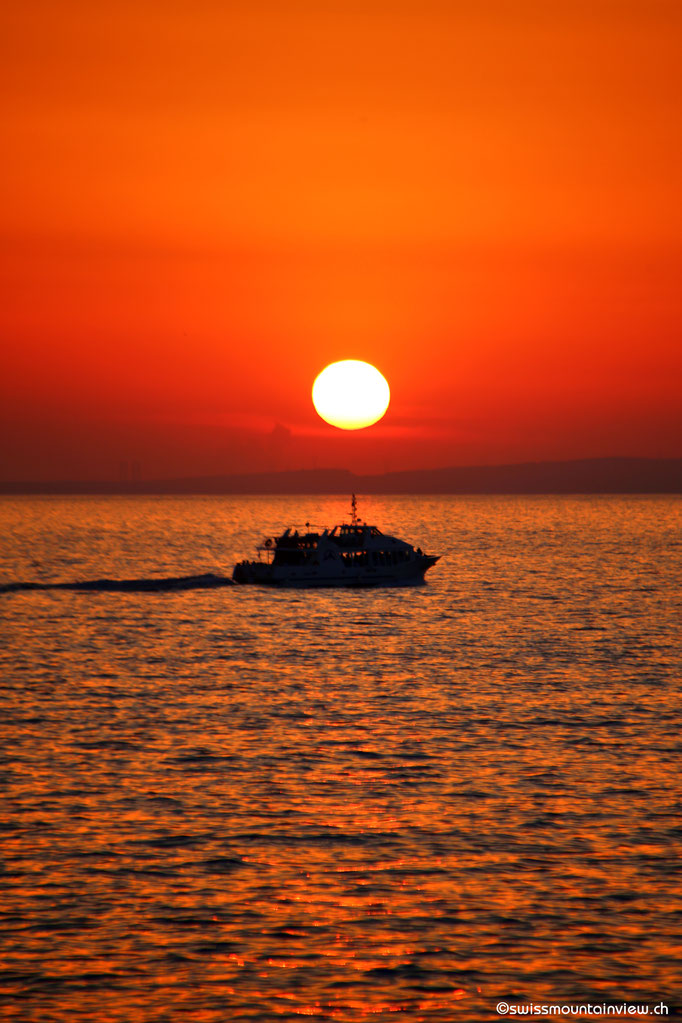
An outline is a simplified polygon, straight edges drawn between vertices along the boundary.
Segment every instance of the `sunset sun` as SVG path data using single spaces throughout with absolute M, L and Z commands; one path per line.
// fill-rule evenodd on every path
M 380 420 L 387 410 L 390 399 L 390 391 L 386 378 L 373 366 L 363 361 L 346 360 L 329 364 L 317 377 L 312 388 L 312 399 L 317 413 L 328 423 L 343 430 L 358 430 L 369 426 Z

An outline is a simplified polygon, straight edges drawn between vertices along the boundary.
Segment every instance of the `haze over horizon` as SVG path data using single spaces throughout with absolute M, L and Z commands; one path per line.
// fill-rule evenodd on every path
M 10 495 L 51 494 L 191 495 L 318 494 L 407 494 L 437 495 L 505 494 L 509 495 L 682 494 L 682 459 L 595 458 L 582 460 L 529 462 L 504 465 L 456 466 L 366 474 L 331 467 L 165 478 L 145 479 L 137 463 L 122 463 L 118 480 L 0 481 L 0 494 Z
M 123 3 L 105 11 L 82 0 L 39 1 L 4 12 L 2 34 L 6 146 L 0 174 L 7 199 L 0 213 L 1 481 L 161 478 L 341 465 L 359 473 L 603 456 L 677 457 L 682 453 L 682 337 L 679 95 L 682 6 L 669 0 L 552 4 L 447 4 L 442 0 L 348 3 L 337 10 L 307 1 Z M 309 399 L 313 379 L 328 362 L 350 358 L 370 361 L 387 377 L 393 398 L 385 418 L 365 431 L 345 434 L 319 420 Z

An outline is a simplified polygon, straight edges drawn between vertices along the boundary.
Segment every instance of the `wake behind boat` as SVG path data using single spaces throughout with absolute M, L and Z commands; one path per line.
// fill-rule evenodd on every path
M 437 563 L 440 556 L 428 555 L 409 543 L 383 533 L 375 526 L 363 522 L 358 518 L 356 498 L 353 494 L 351 508 L 351 521 L 320 532 L 299 533 L 288 529 L 277 538 L 269 538 L 257 547 L 258 561 L 240 561 L 233 570 L 234 583 L 305 587 L 323 586 L 334 587 L 355 587 L 407 585 L 423 582 L 426 571 Z

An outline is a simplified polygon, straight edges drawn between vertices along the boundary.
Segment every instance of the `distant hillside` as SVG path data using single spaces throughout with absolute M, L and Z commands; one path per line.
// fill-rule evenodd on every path
M 361 494 L 467 494 L 682 493 L 682 459 L 658 459 L 612 457 L 567 461 L 530 462 L 510 465 L 449 467 L 440 469 L 410 470 L 373 475 L 359 475 L 343 469 L 318 469 L 145 481 L 134 483 L 0 483 L 0 493 L 9 494 L 345 494 L 353 492 Z
M 433 470 L 391 473 L 371 478 L 374 489 L 370 492 L 393 493 L 408 491 L 425 493 L 682 493 L 682 459 L 648 459 L 611 457 L 557 462 L 532 462 L 509 465 L 489 466 L 455 467 Z

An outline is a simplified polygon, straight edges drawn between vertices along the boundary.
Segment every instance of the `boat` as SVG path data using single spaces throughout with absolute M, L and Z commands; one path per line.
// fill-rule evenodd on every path
M 232 578 L 235 583 L 298 587 L 362 587 L 408 585 L 424 582 L 425 572 L 439 561 L 440 555 L 429 555 L 407 542 L 383 533 L 377 526 L 365 523 L 358 517 L 356 496 L 352 494 L 351 521 L 320 531 L 312 531 L 308 522 L 304 533 L 288 528 L 279 536 L 265 539 L 256 549 L 259 558 L 254 561 L 244 560 L 235 565 Z

